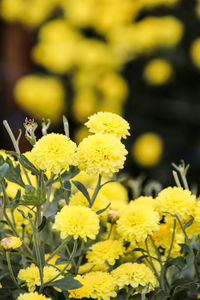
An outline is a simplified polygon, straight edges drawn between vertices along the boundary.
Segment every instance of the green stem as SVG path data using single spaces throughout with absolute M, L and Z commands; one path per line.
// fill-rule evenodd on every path
M 101 180 L 102 176 L 100 175 L 99 175 L 97 184 L 95 188 L 94 192 L 91 199 L 91 203 L 90 203 L 89 207 L 92 207 L 98 194 L 98 193 L 102 186 L 101 185 Z
M 111 235 L 113 226 L 113 222 L 111 222 L 111 224 L 109 225 L 111 225 L 109 230 L 107 239 L 109 240 Z
M 148 261 L 153 270 L 155 275 L 158 280 L 159 284 L 160 282 L 160 287 L 162 288 L 159 275 L 153 263 L 152 258 L 150 254 L 148 245 L 147 240 L 147 238 L 145 241 L 146 251 L 147 249 L 148 259 L 149 257 Z
M 5 120 L 4 119 L 3 124 L 5 127 L 10 137 L 14 147 L 15 151 L 19 154 L 20 154 L 20 150 L 18 145 L 19 141 L 19 139 L 20 135 L 17 140 L 17 142 L 12 131 L 7 121 Z M 26 169 L 22 166 L 23 171 L 26 177 L 29 184 L 29 185 L 33 185 L 32 184 L 27 172 L 26 173 Z
M 77 267 L 74 259 L 72 256 L 71 262 L 72 260 L 72 264 L 76 272 Z M 70 258 L 70 256 L 71 254 L 69 248 L 67 244 L 65 246 L 68 254 Z M 77 242 L 75 239 L 76 243 L 77 243 Z
M 69 265 L 73 258 L 76 253 L 77 247 L 77 240 L 75 240 L 74 243 L 73 249 L 71 255 L 70 253 L 69 262 L 70 263 L 66 264 L 66 266 L 58 273 L 60 274 L 58 274 L 49 281 L 45 283 L 45 286 L 49 284 L 51 282 L 56 280 L 54 279 L 57 279 L 61 274 L 62 276 Z
M 36 233 L 38 226 L 38 221 L 36 224 L 36 228 L 35 228 L 33 223 L 31 219 L 29 219 L 32 230 L 34 242 L 35 249 L 37 262 L 37 265 L 39 269 L 41 285 L 40 288 L 40 292 L 42 291 L 43 287 L 43 269 L 42 262 L 40 254 L 39 245 L 38 234 Z
M 65 245 L 66 243 L 70 241 L 72 237 L 70 236 L 68 236 L 54 251 L 53 252 L 47 259 L 45 262 L 46 265 L 50 259 L 54 257 L 53 256 L 59 252 Z
M 82 261 L 84 254 L 84 240 L 82 239 L 81 241 L 80 254 L 77 264 L 76 269 L 76 274 L 77 274 Z
M 12 269 L 12 265 L 11 264 L 9 251 L 6 251 L 6 258 L 8 266 L 8 271 L 9 269 L 10 276 L 17 288 L 20 289 L 20 288 L 18 284 Z
M 181 187 L 181 184 L 178 177 L 177 172 L 173 170 L 172 173 L 177 186 L 180 187 Z

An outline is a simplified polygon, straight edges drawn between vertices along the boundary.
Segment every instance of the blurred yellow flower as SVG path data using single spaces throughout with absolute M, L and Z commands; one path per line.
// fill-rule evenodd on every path
M 166 60 L 162 59 L 153 59 L 145 66 L 143 75 L 145 79 L 150 85 L 154 85 L 156 86 L 161 85 L 167 83 L 171 79 L 173 72 L 172 67 Z
M 44 136 L 37 141 L 33 147 L 32 152 L 33 158 L 38 165 L 42 170 L 47 170 L 57 174 L 64 170 L 69 170 L 69 166 L 76 164 L 75 152 L 76 150 L 76 144 L 73 142 L 66 136 L 62 134 L 51 133 Z
M 20 238 L 13 236 L 9 236 L 11 237 L 7 237 L 1 240 L 1 245 L 2 245 L 4 249 L 9 250 L 9 249 L 13 250 L 19 248 L 22 244 L 22 242 Z
M 86 263 L 80 266 L 78 272 L 80 274 L 88 273 L 90 271 L 101 271 L 105 272 L 108 271 L 108 266 L 105 264 L 96 264 L 88 262 L 89 263 Z
M 191 58 L 194 64 L 199 68 L 200 68 L 200 37 L 196 39 L 195 39 L 192 44 L 191 47 L 190 52 Z
M 159 135 L 149 132 L 143 134 L 138 137 L 133 145 L 132 150 L 132 154 L 137 163 L 145 167 L 151 167 L 157 164 L 161 158 L 161 157 L 163 150 L 163 143 Z
M 14 91 L 14 95 L 18 105 L 24 110 L 31 114 L 35 117 L 40 119 L 45 118 L 50 118 L 52 122 L 58 122 L 61 116 L 64 112 L 66 107 L 65 98 L 65 94 L 64 89 L 61 84 L 59 80 L 54 77 L 47 76 L 43 77 L 34 75 L 27 75 L 27 76 L 20 78 L 16 84 Z

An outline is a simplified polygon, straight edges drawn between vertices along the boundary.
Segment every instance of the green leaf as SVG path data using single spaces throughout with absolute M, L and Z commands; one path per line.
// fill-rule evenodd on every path
M 110 207 L 111 203 L 109 203 L 106 207 L 102 209 L 97 211 L 96 214 L 98 215 L 102 213 L 108 209 Z
M 185 229 L 192 225 L 192 224 L 194 220 L 193 216 L 186 224 L 184 227 L 184 229 Z
M 5 162 L 9 164 L 9 168 L 7 172 L 5 177 L 6 177 L 7 180 L 17 184 L 23 187 L 25 187 L 25 185 L 23 181 L 21 176 L 21 172 L 19 164 L 18 163 L 16 167 L 15 167 L 12 162 L 10 158 L 7 157 Z
M 151 299 L 152 300 L 165 300 L 170 299 L 168 293 L 164 292 L 161 290 L 158 291 L 157 290 Z
M 16 153 L 18 152 L 12 151 L 5 151 L 6 153 L 7 154 L 15 157 L 18 158 L 20 157 L 20 154 Z
M 23 203 L 30 205 L 36 205 L 34 206 L 40 205 L 44 203 L 46 199 L 46 191 L 39 187 L 37 188 L 33 187 L 35 186 L 30 185 L 26 185 L 25 188 L 25 194 L 23 196 Z
M 19 204 L 21 197 L 21 190 L 18 190 L 16 194 L 14 199 L 11 201 L 9 207 L 10 205 L 11 211 L 14 211 Z
M 61 175 L 62 180 L 64 181 L 69 180 L 76 176 L 80 171 L 78 168 L 79 167 L 74 166 L 70 166 L 69 171 L 66 171 L 62 174 Z
M 88 192 L 86 188 L 81 182 L 77 181 L 72 181 L 72 182 L 76 187 L 84 196 L 87 200 L 90 205 L 91 201 L 91 200 Z
M 37 175 L 39 175 L 39 170 L 27 159 L 24 155 L 20 155 L 19 161 L 22 165 L 23 166 L 27 169 L 31 171 L 33 173 Z
M 0 177 L 3 178 L 5 177 L 9 169 L 9 164 L 8 163 L 4 163 L 1 167 L 0 165 Z
M 44 228 L 46 224 L 46 220 L 47 220 L 45 216 L 42 217 L 42 222 L 41 223 L 38 227 L 38 232 L 39 232 Z
M 66 180 L 64 183 L 64 187 L 66 191 L 67 195 L 68 200 L 69 199 L 71 195 L 71 184 L 69 180 Z
M 147 253 L 147 251 L 141 248 L 134 248 L 133 251 L 137 251 Z
M 23 218 L 27 219 L 27 218 L 24 213 L 21 209 L 17 209 L 21 214 L 23 217 Z
M 47 282 L 47 286 L 51 286 L 59 288 L 64 291 L 68 291 L 68 290 L 80 288 L 83 285 L 77 280 L 76 280 L 72 277 L 67 277 L 48 283 Z

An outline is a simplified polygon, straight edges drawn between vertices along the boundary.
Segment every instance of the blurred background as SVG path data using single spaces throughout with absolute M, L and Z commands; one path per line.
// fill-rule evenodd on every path
M 131 135 L 125 142 L 129 152 L 125 168 L 125 172 L 135 178 L 139 176 L 145 180 L 158 180 L 164 186 L 174 183 L 171 173 L 171 162 L 179 163 L 181 159 L 190 164 L 189 179 L 193 184 L 199 184 L 200 180 L 200 20 L 200 0 L 54 0 L 0 0 L 0 92 L 1 106 L 0 113 L 1 123 L 6 118 L 17 136 L 19 128 L 23 128 L 25 117 L 34 118 L 39 124 L 43 118 L 52 120 L 49 131 L 62 132 L 62 114 L 69 119 L 71 138 L 78 143 L 89 134 L 83 124 L 88 116 L 98 111 L 109 111 L 122 115 L 131 125 Z M 11 150 L 12 146 L 5 130 L 1 124 L 0 137 L 0 147 Z M 22 152 L 31 149 L 27 141 L 22 137 L 20 144 Z M 36 133 L 40 136 L 40 130 Z

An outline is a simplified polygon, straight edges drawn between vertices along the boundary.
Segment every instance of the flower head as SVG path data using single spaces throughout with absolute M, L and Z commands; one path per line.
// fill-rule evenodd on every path
M 80 266 L 78 272 L 80 274 L 88 273 L 90 271 L 101 271 L 105 272 L 108 271 L 108 266 L 105 264 L 96 264 L 88 262 L 89 263 L 86 263 Z
M 2 245 L 4 249 L 9 250 L 7 249 L 11 249 L 13 250 L 19 248 L 22 244 L 22 242 L 20 238 L 13 236 L 9 237 L 7 237 L 1 240 L 1 245 Z
M 69 139 L 68 137 L 62 134 L 51 133 L 44 136 L 36 142 L 32 150 L 33 158 L 42 170 L 46 170 L 51 171 L 56 174 L 60 173 L 63 170 L 68 170 L 70 165 L 74 165 L 76 160 L 75 159 L 76 144 Z
M 79 237 L 83 238 L 86 242 L 87 238 L 93 239 L 94 240 L 99 230 L 99 219 L 95 212 L 93 212 L 91 208 L 86 207 L 78 205 L 79 206 L 68 205 L 70 206 L 64 206 L 61 210 L 55 217 L 55 222 L 53 226 L 53 229 L 60 231 L 60 235 L 62 239 L 65 239 L 68 235 L 72 235 L 76 239 Z
M 159 216 L 158 212 L 153 209 L 153 207 L 144 205 L 138 205 L 140 204 L 135 205 L 131 203 L 132 204 L 128 205 L 126 209 L 117 222 L 117 230 L 120 235 L 126 240 L 131 242 L 135 240 L 138 242 L 145 239 L 148 235 L 159 229 Z
M 18 278 L 26 283 L 27 286 L 29 291 L 33 293 L 36 288 L 36 286 L 40 286 L 41 284 L 40 275 L 38 267 L 33 264 L 30 265 L 30 266 L 25 269 L 20 269 L 20 270 L 18 274 Z M 44 266 L 43 271 L 43 283 L 45 283 L 49 281 L 59 274 L 59 271 L 55 268 L 51 266 Z M 63 278 L 62 274 L 61 276 L 60 274 L 57 279 L 58 280 Z
M 192 195 L 190 191 L 182 188 L 180 187 L 169 187 L 164 189 L 159 193 L 157 197 L 158 207 L 159 211 L 163 213 L 167 212 L 172 214 L 177 213 L 181 219 L 182 222 L 187 222 L 191 218 L 195 205 L 196 199 L 195 195 Z M 167 218 L 170 217 L 167 214 Z
M 144 73 L 144 77 L 147 82 L 151 85 L 155 85 L 156 86 L 161 85 L 166 83 L 171 79 L 173 72 L 171 65 L 166 60 L 162 59 L 155 59 L 151 61 L 145 66 Z
M 97 133 L 106 134 L 104 133 L 112 134 L 118 138 L 120 139 L 122 138 L 126 138 L 126 136 L 131 134 L 127 131 L 130 129 L 129 123 L 119 115 L 109 112 L 99 112 L 89 117 L 89 121 L 88 121 L 84 124 L 90 129 L 88 130 L 93 133 Z
M 77 152 L 78 164 L 79 168 L 87 172 L 88 174 L 95 175 L 99 174 L 109 178 L 111 176 L 116 172 L 123 168 L 124 163 L 125 159 L 125 155 L 128 153 L 124 146 L 119 139 L 114 136 L 110 134 L 96 134 L 90 136 L 86 138 L 79 144 Z
M 116 286 L 120 289 L 121 289 L 130 285 L 131 286 L 139 291 L 141 291 L 141 287 L 143 289 L 149 283 L 149 287 L 148 292 L 149 292 L 154 289 L 157 285 L 157 281 L 153 273 L 150 268 L 148 268 L 145 264 L 131 263 L 126 263 L 121 265 L 117 268 L 112 271 L 111 274 L 113 276 Z
M 38 292 L 32 292 L 28 293 L 20 294 L 16 300 L 51 300 L 51 298 L 47 298 L 47 297 L 41 294 L 38 294 Z
M 97 272 L 92 272 L 88 273 L 81 277 L 79 274 L 77 279 L 84 285 L 79 289 L 71 290 L 70 291 L 70 297 L 79 298 L 86 297 L 94 299 L 103 300 L 110 300 L 110 297 L 114 297 L 116 296 L 114 281 L 112 277 L 109 273 L 100 271 L 95 271 Z M 83 293 L 85 285 L 86 292 L 90 295 L 86 296 L 85 297 L 86 293 Z
M 123 255 L 125 251 L 122 241 L 116 240 L 107 240 L 105 241 L 101 241 L 96 243 L 91 246 L 86 256 L 89 262 L 96 264 L 102 264 L 106 262 L 107 261 L 110 265 L 114 265 L 116 260 L 120 258 L 119 257 Z

